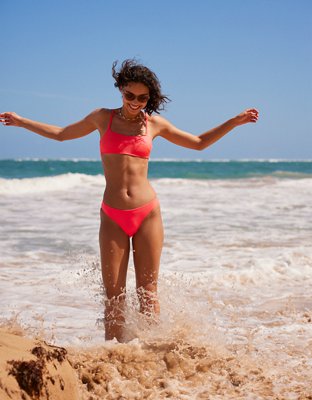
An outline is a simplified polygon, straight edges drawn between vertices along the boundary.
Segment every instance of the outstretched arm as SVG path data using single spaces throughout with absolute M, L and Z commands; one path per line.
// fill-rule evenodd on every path
M 13 112 L 5 112 L 0 114 L 0 121 L 3 125 L 8 126 L 15 126 L 24 128 L 42 136 L 52 139 L 60 141 L 69 140 L 85 136 L 97 129 L 96 118 L 98 111 L 97 109 L 91 113 L 81 120 L 77 122 L 62 128 L 62 127 L 47 124 L 32 120 L 22 117 L 17 114 Z
M 161 118 L 159 135 L 167 140 L 180 146 L 197 150 L 203 150 L 217 141 L 236 127 L 250 122 L 254 123 L 257 122 L 259 113 L 256 109 L 247 109 L 235 117 L 230 119 L 224 123 L 198 136 L 192 134 L 179 129 L 166 120 Z

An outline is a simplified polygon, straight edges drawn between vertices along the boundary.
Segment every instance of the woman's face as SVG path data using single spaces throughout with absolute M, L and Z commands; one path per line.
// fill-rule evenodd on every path
M 147 86 L 141 83 L 132 82 L 125 86 L 120 89 L 122 95 L 123 105 L 123 111 L 130 116 L 134 116 L 138 115 L 141 110 L 145 108 L 147 103 L 149 99 L 149 90 Z

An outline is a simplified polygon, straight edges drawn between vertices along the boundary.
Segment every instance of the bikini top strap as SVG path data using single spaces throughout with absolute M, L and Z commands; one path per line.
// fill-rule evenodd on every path
M 112 109 L 110 115 L 109 123 L 107 129 L 108 131 L 111 127 L 112 121 L 115 113 L 114 109 Z
M 148 123 L 147 125 L 148 121 L 148 115 L 149 114 L 145 113 L 145 124 L 146 136 L 148 132 L 147 127 Z

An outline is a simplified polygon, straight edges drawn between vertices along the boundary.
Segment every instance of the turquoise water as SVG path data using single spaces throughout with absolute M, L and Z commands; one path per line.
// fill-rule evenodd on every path
M 230 179 L 247 178 L 267 176 L 273 176 L 283 178 L 307 178 L 312 177 L 312 161 L 150 161 L 149 166 L 149 175 L 150 179 L 163 178 L 202 179 Z M 102 166 L 100 161 L 94 160 L 0 160 L 0 177 L 5 179 L 24 178 L 30 178 L 52 176 L 70 173 L 77 173 L 89 175 L 95 175 L 102 174 Z

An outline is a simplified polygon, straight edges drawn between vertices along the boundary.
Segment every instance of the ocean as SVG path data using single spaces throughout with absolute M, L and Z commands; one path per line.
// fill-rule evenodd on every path
M 312 161 L 252 160 L 231 161 L 229 160 L 211 161 L 195 160 L 190 161 L 184 160 L 152 160 L 149 164 L 149 179 L 171 178 L 194 179 L 207 179 L 211 180 L 224 179 L 255 178 L 265 176 L 271 176 L 279 178 L 311 178 L 312 170 Z M 0 178 L 11 179 L 33 178 L 54 176 L 72 173 L 76 173 L 94 176 L 102 174 L 102 165 L 100 160 L 66 159 L 60 160 L 38 159 L 0 160 Z
M 102 376 L 91 384 L 81 383 L 81 399 L 276 399 L 303 400 L 312 397 L 312 161 L 254 160 L 236 161 L 199 161 L 154 160 L 150 162 L 149 177 L 160 201 L 165 231 L 165 240 L 160 269 L 159 292 L 161 311 L 159 323 L 152 326 L 138 313 L 133 262 L 129 264 L 127 293 L 128 299 L 126 321 L 130 342 L 122 344 L 104 341 L 103 302 L 98 242 L 99 213 L 105 182 L 99 160 L 30 160 L 0 160 L 0 301 L 2 326 L 19 325 L 30 335 L 41 335 L 48 341 L 68 348 L 73 365 L 77 366 L 80 376 Z

